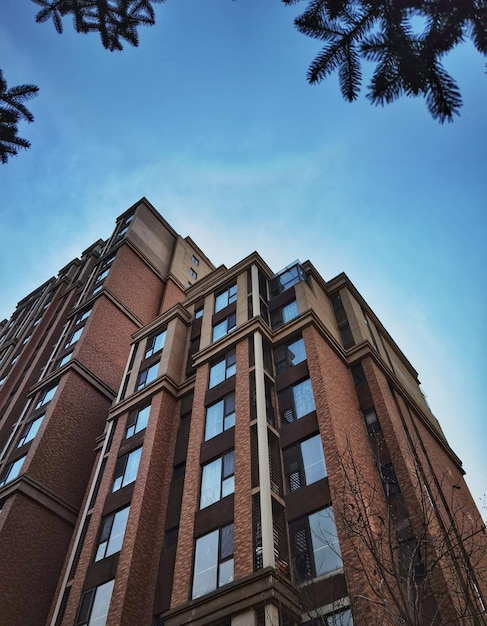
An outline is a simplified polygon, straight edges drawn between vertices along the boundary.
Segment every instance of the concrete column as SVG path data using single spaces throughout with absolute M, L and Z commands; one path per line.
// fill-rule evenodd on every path
M 252 304 L 253 316 L 255 317 L 260 315 L 260 301 L 259 292 L 258 269 L 254 263 L 251 267 L 252 291 Z
M 257 432 L 259 467 L 260 500 L 262 533 L 263 567 L 275 566 L 271 489 L 270 477 L 268 434 L 265 395 L 263 350 L 262 337 L 259 331 L 255 331 L 254 336 L 255 370 L 257 421 Z
M 269 604 L 265 606 L 265 626 L 279 626 L 279 618 L 278 609 L 274 604 Z
M 257 620 L 256 615 L 254 610 L 250 609 L 231 618 L 231 626 L 257 626 Z

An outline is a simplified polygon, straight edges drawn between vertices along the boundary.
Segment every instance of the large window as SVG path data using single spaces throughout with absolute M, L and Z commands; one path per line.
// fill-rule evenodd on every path
M 197 539 L 195 550 L 194 569 L 193 588 L 192 595 L 193 599 L 200 597 L 220 587 L 233 581 L 234 560 L 233 559 L 233 523 L 232 523 Z
M 43 421 L 44 415 L 42 415 L 37 418 L 26 425 L 18 442 L 17 448 L 19 448 L 32 440 L 36 435 Z
M 83 593 L 80 604 L 76 621 L 74 626 L 103 626 L 106 624 L 108 612 L 114 584 L 114 579 L 99 586 L 88 590 Z
M 136 390 L 139 390 L 143 388 L 151 382 L 157 378 L 158 371 L 159 367 L 159 362 L 158 362 L 141 371 L 139 374 Z
M 345 610 L 317 617 L 313 619 L 302 624 L 301 626 L 353 626 L 352 614 L 350 609 L 345 609 Z
M 101 282 L 106 278 L 109 273 L 109 268 L 104 270 L 96 277 L 95 284 L 97 284 Z
M 269 279 L 269 294 L 272 299 L 298 282 L 307 279 L 305 271 L 298 262 L 282 271 L 277 275 Z
M 127 507 L 103 517 L 102 521 L 101 530 L 98 540 L 97 549 L 95 555 L 95 562 L 108 557 L 120 551 L 121 549 L 130 508 L 128 505 Z
M 207 408 L 206 415 L 205 440 L 208 440 L 235 425 L 235 397 L 234 392 L 226 396 L 221 400 L 212 405 Z
M 35 409 L 37 409 L 51 401 L 54 396 L 57 389 L 57 384 L 56 386 L 42 392 L 40 397 L 38 401 L 35 406 Z
M 299 313 L 298 308 L 297 302 L 298 301 L 294 300 L 289 303 L 271 312 L 271 325 L 273 329 L 277 328 L 286 323 L 297 317 Z
M 71 351 L 56 361 L 55 366 L 54 364 L 54 369 L 58 369 L 67 363 L 71 360 L 73 355 L 73 351 Z
M 235 329 L 236 325 L 236 314 L 234 313 L 229 316 L 217 324 L 213 327 L 212 340 L 213 342 L 216 341 L 230 332 Z
M 141 456 L 142 446 L 118 458 L 115 470 L 112 492 L 116 491 L 135 481 Z
M 127 424 L 126 438 L 128 439 L 137 433 L 143 430 L 147 427 L 151 406 L 152 405 L 148 405 L 148 406 L 130 413 Z
M 234 350 L 225 356 L 225 358 L 218 362 L 210 368 L 209 381 L 209 388 L 213 387 L 236 374 L 236 354 Z
M 290 523 L 290 541 L 295 575 L 297 582 L 324 575 L 342 567 L 342 562 L 333 511 L 333 507 L 328 507 Z
M 78 341 L 83 331 L 84 326 L 71 333 L 67 342 L 64 346 L 64 348 L 68 348 L 69 347 Z
M 290 423 L 300 418 L 315 410 L 314 397 L 310 379 L 308 378 L 279 394 L 279 399 L 281 406 L 281 413 L 283 422 Z
M 223 292 L 216 296 L 215 301 L 215 314 L 237 300 L 237 283 L 228 288 Z
M 0 477 L 0 487 L 15 479 L 19 474 L 26 457 L 26 455 L 6 465 L 5 469 Z
M 149 338 L 147 342 L 146 349 L 144 356 L 144 360 L 151 356 L 163 349 L 165 342 L 167 331 L 165 330 Z
M 203 466 L 201 487 L 200 510 L 218 501 L 222 498 L 234 492 L 234 451 L 232 450 L 225 454 L 221 457 Z
M 317 435 L 288 447 L 283 450 L 284 469 L 286 478 L 288 492 L 292 492 L 326 477 L 327 474 L 321 439 L 321 434 Z
M 274 352 L 274 360 L 275 362 L 276 374 L 281 373 L 298 364 L 306 360 L 307 359 L 303 338 L 299 338 L 289 343 L 284 344 L 276 348 Z

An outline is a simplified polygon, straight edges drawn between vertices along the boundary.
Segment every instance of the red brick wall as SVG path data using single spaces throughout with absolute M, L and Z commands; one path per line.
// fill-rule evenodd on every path
M 249 367 L 248 344 L 246 340 L 237 344 L 236 363 L 236 390 L 235 459 L 234 534 L 234 552 L 235 556 L 234 575 L 235 579 L 248 575 L 253 571 L 252 532 L 251 468 L 249 402 Z
M 158 315 L 163 289 L 163 281 L 147 265 L 128 245 L 122 245 L 118 251 L 112 268 L 104 283 L 106 287 L 124 303 L 126 307 L 145 323 L 149 322 Z
M 354 614 L 361 617 L 357 623 L 377 623 L 373 605 L 355 596 L 362 594 L 368 579 L 379 587 L 380 581 L 374 581 L 374 564 L 370 556 L 364 553 L 359 555 L 349 539 L 341 519 L 341 514 L 346 502 L 350 501 L 350 490 L 357 486 L 351 483 L 354 479 L 354 469 L 346 465 L 352 461 L 359 467 L 363 482 L 361 486 L 365 501 L 371 501 L 373 487 L 381 489 L 377 471 L 371 453 L 362 415 L 360 411 L 353 381 L 348 367 L 313 326 L 303 330 L 308 363 L 325 457 L 332 500 L 336 520 L 349 595 L 354 604 Z M 350 479 L 345 478 L 345 469 L 349 473 Z
M 200 448 L 204 437 L 205 415 L 204 401 L 208 378 L 208 365 L 206 364 L 198 368 L 196 377 L 189 439 L 186 464 L 186 474 L 182 504 L 174 577 L 175 582 L 171 599 L 171 608 L 185 602 L 189 599 L 192 573 L 194 520 L 195 513 L 198 509 L 200 482 Z
M 70 524 L 29 498 L 17 493 L 8 500 L 0 516 L 0 592 L 1 601 L 0 626 L 39 626 L 45 622 L 71 535 L 72 528 Z
M 170 277 L 166 283 L 165 289 L 161 304 L 159 313 L 161 314 L 168 310 L 178 303 L 183 301 L 185 297 L 184 292 Z

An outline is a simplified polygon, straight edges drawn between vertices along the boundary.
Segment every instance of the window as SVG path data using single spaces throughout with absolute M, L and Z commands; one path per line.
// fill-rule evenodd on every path
M 204 313 L 204 309 L 205 308 L 201 307 L 197 309 L 196 308 L 194 314 L 194 318 L 197 319 L 202 318 Z
M 72 351 L 65 355 L 57 361 L 53 369 L 57 369 L 61 367 L 70 361 L 73 355 Z
M 235 425 L 235 397 L 234 393 L 230 393 L 218 402 L 208 407 L 206 413 L 206 417 L 205 440 L 208 440 Z
M 284 469 L 286 478 L 288 491 L 292 492 L 318 481 L 327 476 L 327 474 L 320 433 L 312 437 L 287 448 L 283 450 Z
M 143 388 L 151 382 L 156 379 L 159 367 L 159 361 L 151 366 L 145 369 L 140 372 L 137 385 L 136 390 L 139 390 Z
M 194 569 L 193 588 L 192 595 L 193 599 L 200 597 L 220 587 L 233 581 L 233 571 L 234 567 L 233 554 L 233 523 L 197 539 L 195 550 Z
M 129 506 L 103 517 L 101 527 L 95 558 L 95 562 L 108 557 L 120 551 L 121 549 L 128 517 L 130 508 Z
M 315 410 L 314 397 L 310 379 L 308 378 L 297 384 L 291 388 L 291 398 L 286 398 L 292 405 L 285 407 L 282 411 L 282 418 L 284 422 L 290 423 L 302 417 Z M 279 394 L 280 400 L 284 397 L 284 393 Z
M 40 397 L 36 405 L 35 404 L 35 409 L 37 409 L 51 401 L 55 394 L 57 388 L 57 384 L 56 386 L 42 392 Z
M 201 488 L 200 509 L 205 508 L 234 492 L 234 451 L 232 450 L 221 457 L 203 466 Z
M 96 287 L 91 291 L 90 296 L 93 296 L 100 292 L 103 288 L 103 285 L 100 285 Z
M 298 308 L 297 301 L 293 299 L 293 301 L 284 306 L 277 309 L 271 312 L 271 325 L 273 329 L 277 328 L 297 317 L 299 313 Z
M 370 408 L 363 412 L 364 418 L 366 425 L 367 430 L 370 435 L 381 430 L 380 424 L 374 408 Z
M 31 335 L 28 336 L 22 341 L 22 345 L 26 345 L 30 339 L 31 337 Z
M 389 463 L 385 465 L 379 464 L 379 471 L 385 495 L 388 499 L 400 493 L 400 489 L 396 475 L 392 463 Z
M 7 375 L 3 376 L 0 380 L 0 386 L 2 386 L 7 378 Z
M 191 277 L 196 280 L 197 278 L 197 272 L 191 268 L 190 268 L 189 272 Z
M 277 275 L 269 279 L 269 293 L 271 298 L 275 297 L 295 284 L 300 281 L 307 280 L 306 274 L 300 263 L 294 263 L 293 265 L 288 267 Z
M 112 594 L 114 583 L 113 579 L 101 585 L 84 592 L 82 596 L 75 624 L 75 626 L 105 626 Z
M 15 355 L 11 361 L 10 365 L 14 365 L 18 360 L 20 356 L 20 354 Z
M 35 320 L 33 326 L 35 327 L 39 325 L 41 321 L 41 318 L 39 318 Z
M 194 265 L 199 266 L 199 259 L 193 255 L 192 256 L 192 261 Z
M 130 438 L 137 433 L 143 430 L 147 427 L 148 421 L 151 405 L 149 405 L 130 414 L 127 425 L 126 438 Z
M 107 269 L 106 269 L 99 274 L 96 279 L 95 284 L 97 284 L 103 281 L 107 276 L 109 272 L 109 268 Z
M 236 327 L 236 315 L 237 314 L 233 313 L 222 321 L 214 326 L 213 329 L 212 342 L 216 341 L 230 332 Z
M 300 338 L 296 340 L 282 345 L 275 349 L 274 354 L 276 373 L 277 374 L 281 373 L 298 364 L 306 360 L 307 358 L 303 339 Z
M 36 435 L 39 430 L 40 426 L 41 426 L 44 415 L 41 416 L 30 422 L 25 426 L 16 448 L 19 448 L 27 443 L 33 439 Z
M 237 300 L 237 284 L 234 284 L 215 297 L 215 313 L 220 311 L 229 305 Z
M 315 618 L 302 624 L 301 626 L 353 626 L 352 615 L 350 609 L 346 609 L 335 613 L 321 616 Z
M 6 466 L 0 478 L 0 487 L 15 479 L 19 475 L 26 456 L 25 454 L 24 456 L 6 465 Z
M 110 266 L 114 260 L 115 258 L 115 254 L 112 255 L 104 260 L 101 266 L 101 268 L 105 268 Z
M 112 492 L 116 491 L 135 481 L 137 474 L 139 464 L 142 450 L 142 446 L 118 458 L 115 470 Z
M 332 297 L 332 304 L 341 338 L 344 348 L 349 348 L 355 344 L 352 332 L 348 320 L 347 316 L 340 294 L 338 293 Z
M 212 388 L 225 380 L 235 375 L 236 371 L 236 354 L 234 350 L 225 356 L 226 357 L 214 365 L 210 368 L 209 381 L 209 388 Z
M 83 327 L 78 329 L 72 333 L 71 334 L 67 342 L 64 347 L 64 348 L 68 348 L 69 347 L 78 341 L 83 331 Z
M 342 566 L 342 562 L 332 507 L 328 507 L 290 523 L 290 539 L 295 575 L 297 582 L 320 576 L 336 570 Z
M 77 325 L 83 321 L 88 318 L 91 313 L 92 309 L 90 308 L 80 313 L 76 318 L 75 324 Z
M 166 335 L 167 331 L 165 330 L 149 338 L 147 342 L 146 349 L 144 356 L 144 360 L 151 356 L 163 349 L 165 343 Z

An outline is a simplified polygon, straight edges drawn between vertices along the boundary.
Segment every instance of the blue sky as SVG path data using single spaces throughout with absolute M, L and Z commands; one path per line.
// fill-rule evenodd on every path
M 483 59 L 466 43 L 449 56 L 446 65 L 460 84 L 465 106 L 454 124 L 440 125 L 430 117 L 422 100 L 402 100 L 384 108 L 370 106 L 363 95 L 354 105 L 341 100 L 337 75 L 317 87 L 306 84 L 306 70 L 320 46 L 294 30 L 293 19 L 302 7 L 286 7 L 277 0 L 171 0 L 157 8 L 157 26 L 140 30 L 140 46 L 115 53 L 104 51 L 97 36 L 76 35 L 68 19 L 63 36 L 57 35 L 51 23 L 35 25 L 36 6 L 28 0 L 3 0 L 0 12 L 0 63 L 9 86 L 35 82 L 41 89 L 31 106 L 36 123 L 22 126 L 20 135 L 29 138 L 33 147 L 0 168 L 0 319 L 11 316 L 17 302 L 97 239 L 111 234 L 117 216 L 145 195 L 180 234 L 191 236 L 216 264 L 231 265 L 256 249 L 276 272 L 295 259 L 310 259 L 326 280 L 345 270 L 417 370 L 426 394 L 452 446 L 463 461 L 474 497 L 480 508 L 487 490 L 485 385 L 486 315 L 486 103 L 487 89 Z

